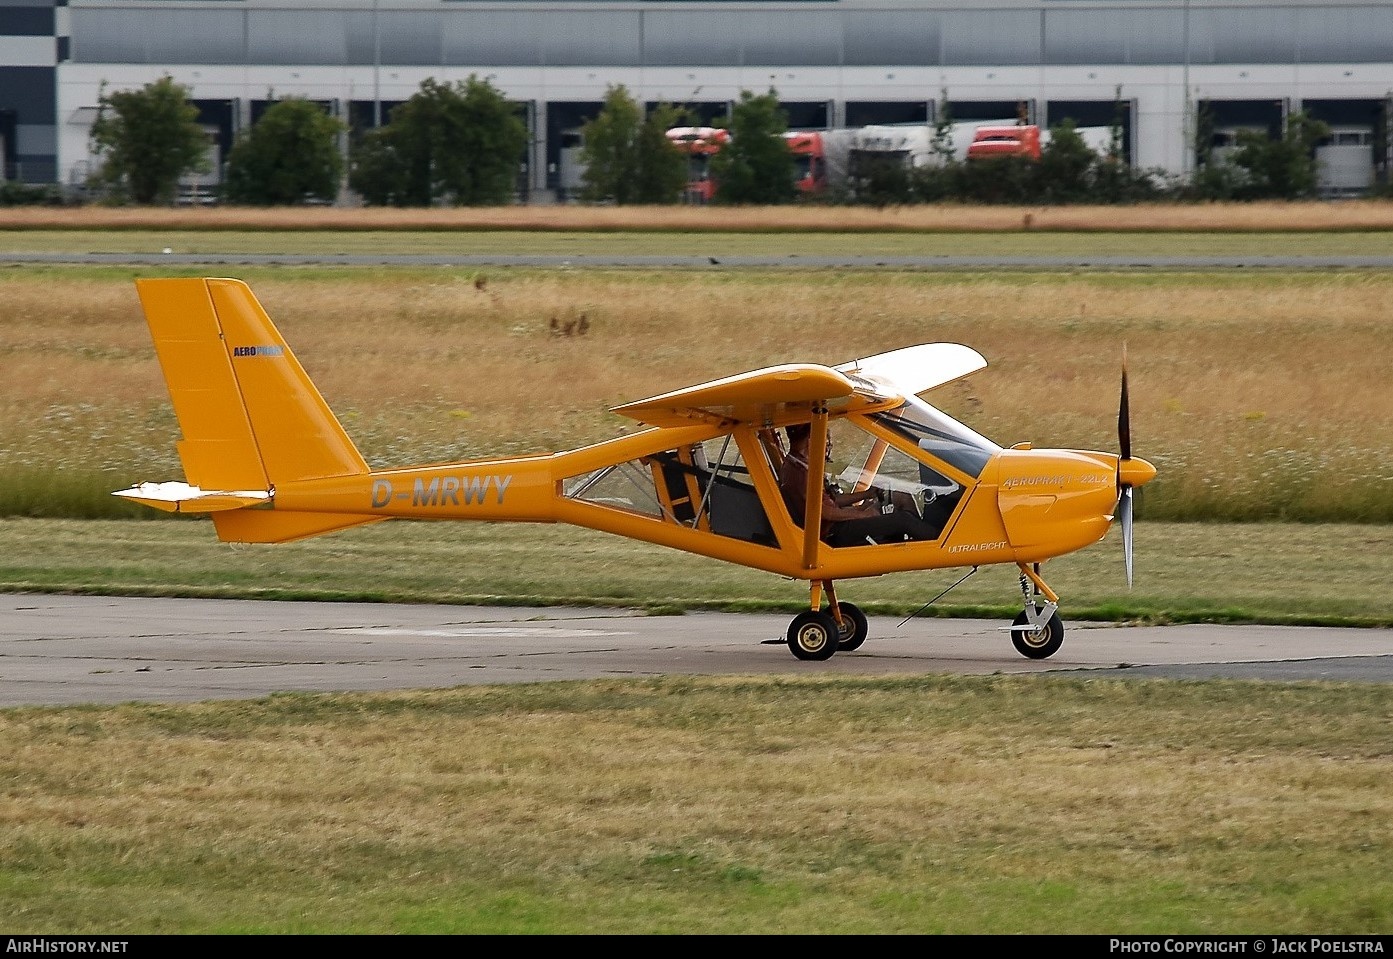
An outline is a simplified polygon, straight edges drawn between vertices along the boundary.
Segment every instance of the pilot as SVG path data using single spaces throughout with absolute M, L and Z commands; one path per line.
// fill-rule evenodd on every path
M 908 540 L 933 540 L 938 531 L 898 498 L 894 498 L 886 505 L 882 505 L 880 490 L 873 488 L 843 493 L 830 484 L 824 483 L 821 538 L 834 547 L 878 544 Z M 805 514 L 811 428 L 809 424 L 792 424 L 786 428 L 790 447 L 779 470 L 779 486 L 793 520 L 800 524 Z

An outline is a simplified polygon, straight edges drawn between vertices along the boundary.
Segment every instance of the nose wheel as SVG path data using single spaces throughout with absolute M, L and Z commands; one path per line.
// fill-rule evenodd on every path
M 1057 612 L 1058 598 L 1040 578 L 1037 564 L 1032 569 L 1021 564 L 1020 584 L 1025 604 L 1023 611 L 1016 617 L 1011 628 L 1012 643 L 1017 651 L 1027 658 L 1042 659 L 1050 657 L 1061 647 L 1064 636 L 1063 624 Z M 1042 595 L 1046 601 L 1042 604 L 1038 601 Z
M 1054 654 L 1062 645 L 1064 632 L 1062 622 L 1057 612 L 1051 608 L 1053 604 L 1046 604 L 1046 607 L 1032 606 L 1018 615 L 1014 621 L 1011 631 L 1012 642 L 1016 650 L 1024 656 L 1033 659 L 1044 659 Z

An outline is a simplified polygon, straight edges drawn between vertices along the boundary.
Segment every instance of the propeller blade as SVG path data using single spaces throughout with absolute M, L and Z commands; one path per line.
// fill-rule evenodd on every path
M 1121 524 L 1127 582 L 1130 589 L 1133 584 L 1133 487 L 1125 486 L 1122 490 L 1121 498 L 1119 504 L 1119 516 Z
M 1124 343 L 1123 353 L 1120 402 L 1119 403 L 1118 432 L 1121 459 L 1131 459 L 1131 438 L 1127 370 L 1127 362 L 1126 347 Z
M 1145 483 L 1155 472 L 1145 461 L 1132 461 L 1129 397 L 1127 371 L 1127 350 L 1124 342 L 1122 353 L 1121 389 L 1119 402 L 1118 433 L 1120 452 L 1118 460 L 1117 479 L 1119 498 L 1117 509 L 1117 517 L 1121 524 L 1127 582 L 1130 589 L 1133 584 L 1133 542 L 1134 488 L 1131 482 L 1124 482 L 1124 478 Z

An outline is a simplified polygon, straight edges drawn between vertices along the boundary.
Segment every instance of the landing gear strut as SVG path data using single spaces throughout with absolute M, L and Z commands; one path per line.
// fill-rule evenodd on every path
M 866 640 L 868 633 L 868 623 L 866 615 L 854 604 L 844 601 L 837 603 L 835 607 L 841 618 L 839 625 L 839 637 L 837 647 L 839 651 L 852 651 L 860 647 Z
M 1062 645 L 1064 634 L 1063 624 L 1057 612 L 1058 598 L 1039 576 L 1038 563 L 1031 569 L 1020 563 L 1020 584 L 1024 599 L 1024 609 L 1015 619 L 1011 628 L 1012 643 L 1018 652 L 1030 659 L 1044 659 L 1054 654 Z M 1042 595 L 1047 600 L 1042 604 L 1038 601 Z
M 853 651 L 865 642 L 868 632 L 868 622 L 864 612 L 852 603 L 837 600 L 832 581 L 813 581 L 810 585 L 810 609 L 795 617 L 787 630 L 787 643 L 794 656 L 801 660 L 819 661 L 828 659 L 837 651 Z M 828 608 L 824 610 L 821 603 L 823 590 L 827 593 Z

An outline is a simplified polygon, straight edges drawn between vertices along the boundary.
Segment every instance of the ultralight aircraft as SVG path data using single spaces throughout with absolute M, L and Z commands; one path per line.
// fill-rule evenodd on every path
M 1125 354 L 1118 424 L 1120 453 L 998 445 L 920 399 L 922 394 L 986 367 L 985 358 L 967 346 L 945 342 L 917 345 L 832 366 L 803 363 L 760 369 L 619 406 L 613 411 L 641 423 L 643 430 L 571 451 L 384 469 L 368 466 L 248 286 L 235 278 L 137 279 L 137 288 L 183 437 L 177 445 L 186 481 L 138 484 L 115 494 L 168 512 L 209 514 L 220 540 L 241 543 L 282 543 L 388 519 L 558 522 L 600 530 L 807 581 L 810 606 L 787 629 L 787 647 L 800 660 L 822 660 L 860 647 L 867 638 L 867 618 L 855 604 L 836 598 L 835 581 L 905 571 L 1015 564 L 1019 570 L 1023 609 L 1009 629 L 1013 645 L 1024 656 L 1040 660 L 1057 652 L 1064 638 L 1057 596 L 1039 575 L 1042 562 L 1098 542 L 1119 518 L 1129 585 L 1132 579 L 1133 490 L 1157 475 L 1151 463 L 1132 456 Z M 914 512 L 923 537 L 826 541 L 825 493 Z M 807 477 L 799 516 L 779 482 L 790 427 L 808 434 Z M 834 440 L 843 469 L 831 479 L 823 467 Z

